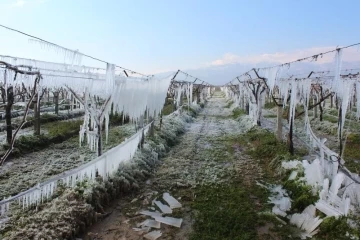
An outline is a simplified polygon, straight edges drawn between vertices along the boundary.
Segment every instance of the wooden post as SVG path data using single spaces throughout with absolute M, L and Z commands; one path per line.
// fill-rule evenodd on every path
M 57 114 L 58 116 L 59 110 L 59 92 L 57 91 L 55 92 L 53 92 L 55 105 L 55 114 Z
M 200 85 L 196 93 L 197 99 L 197 104 L 201 103 L 200 102 Z
M 101 156 L 102 154 L 102 140 L 101 131 L 102 133 L 101 128 L 101 124 L 100 124 L 97 126 L 98 134 L 97 132 L 98 136 L 98 156 Z M 100 123 L 100 117 L 98 120 L 99 122 Z
M 335 97 L 335 104 L 337 111 L 339 108 L 339 104 L 338 97 Z
M 73 111 L 74 103 L 74 98 L 73 94 L 71 94 L 70 99 L 70 111 Z
M 1 89 L 1 94 L 3 102 L 4 105 L 6 102 L 6 93 L 4 88 L 2 86 Z
M 37 93 L 33 100 L 34 106 L 34 135 L 40 135 L 40 104 L 38 100 L 38 93 Z
M 341 156 L 343 151 L 343 147 L 342 134 L 342 130 L 341 132 L 340 128 L 342 124 L 342 110 L 343 110 L 341 105 L 339 103 L 340 107 L 339 105 L 338 121 L 338 132 L 339 148 L 339 156 Z
M 323 121 L 323 107 L 321 102 L 319 105 L 320 115 L 319 120 L 322 121 Z
M 333 95 L 331 95 L 330 102 L 331 100 L 330 104 L 330 108 L 333 108 Z
M 12 132 L 11 115 L 11 109 L 14 101 L 14 97 L 13 88 L 11 85 L 7 90 L 7 101 L 5 118 L 6 120 L 6 125 L 7 139 L 7 143 L 10 144 L 11 144 L 12 138 Z
M 149 132 L 149 136 L 152 137 L 154 136 L 154 132 L 155 128 L 154 130 L 154 124 L 153 117 L 150 117 L 149 119 L 150 123 L 152 121 L 151 125 L 150 126 Z
M 278 103 L 279 105 L 277 107 L 277 127 L 276 136 L 278 141 L 282 141 L 283 140 L 282 138 L 283 134 L 282 131 L 283 129 L 282 124 L 283 108 L 281 100 L 279 100 Z
M 162 116 L 163 116 L 161 112 L 160 117 L 160 130 L 162 126 Z
M 293 137 L 293 119 L 290 120 L 290 125 L 288 137 L 288 143 L 289 151 L 291 155 L 294 155 Z
M 318 117 L 318 113 L 317 108 L 319 107 L 315 106 L 314 105 L 313 112 L 314 114 L 314 118 L 317 118 Z M 313 99 L 313 104 L 315 105 L 317 102 L 316 98 Z

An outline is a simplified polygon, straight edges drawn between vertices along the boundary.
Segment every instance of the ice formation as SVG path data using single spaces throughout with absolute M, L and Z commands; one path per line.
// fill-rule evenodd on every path
M 348 215 L 356 207 L 360 207 L 360 176 L 349 171 L 343 166 L 344 161 L 340 156 L 325 145 L 326 140 L 315 135 L 310 125 L 310 120 L 308 116 L 308 109 L 312 104 L 320 102 L 325 95 L 334 94 L 332 102 L 336 98 L 340 110 L 338 132 L 339 138 L 344 130 L 345 117 L 351 102 L 356 101 L 357 112 L 355 116 L 360 117 L 360 82 L 358 77 L 353 77 L 341 74 L 342 50 L 337 48 L 335 56 L 335 67 L 333 76 L 316 75 L 316 73 L 297 78 L 293 76 L 283 77 L 283 72 L 288 66 L 282 66 L 270 68 L 257 69 L 259 76 L 265 79 L 269 93 L 274 94 L 276 98 L 284 99 L 283 106 L 289 108 L 289 124 L 293 123 L 297 112 L 296 106 L 304 106 L 304 127 L 309 146 L 318 153 L 318 157 L 312 161 L 303 160 L 303 162 L 295 161 L 283 162 L 281 167 L 292 170 L 288 180 L 294 180 L 298 179 L 304 183 L 311 186 L 314 195 L 319 195 L 319 201 L 305 209 L 303 213 L 291 216 L 291 222 L 306 231 L 302 237 L 310 237 L 316 233 L 316 227 L 323 221 L 315 216 L 315 208 L 329 216 L 335 216 Z M 257 85 L 258 79 L 243 77 L 239 77 L 236 85 L 231 82 L 221 89 L 225 94 L 226 98 L 233 100 L 236 105 L 244 109 L 247 104 L 249 108 L 249 116 L 256 122 L 259 118 L 259 110 L 263 101 L 261 94 L 255 95 L 247 81 Z M 276 186 L 272 190 L 278 193 L 269 200 L 274 204 L 273 212 L 284 217 L 291 201 Z M 298 177 L 299 170 L 304 172 L 304 177 Z M 314 99 L 314 103 L 309 100 Z M 324 107 L 324 101 L 321 106 Z
M 171 209 L 177 208 L 181 208 L 182 206 L 180 202 L 179 202 L 173 197 L 168 193 L 164 193 L 163 195 L 163 199 L 168 203 Z
M 293 214 L 290 219 L 290 223 L 295 225 L 299 228 L 305 231 L 305 232 L 301 234 L 301 239 L 306 239 L 307 237 L 311 237 L 310 238 L 318 232 L 318 229 L 316 229 L 321 223 L 323 220 L 318 217 L 316 217 L 316 209 L 314 205 L 309 205 L 309 206 L 305 208 L 303 212 L 300 214 Z
M 5 215 L 9 211 L 9 207 L 11 203 L 16 201 L 24 208 L 41 203 L 52 196 L 56 190 L 58 182 L 62 182 L 66 186 L 71 188 L 75 187 L 77 182 L 80 182 L 86 179 L 93 182 L 96 176 L 100 176 L 105 180 L 109 177 L 113 176 L 117 171 L 120 164 L 127 163 L 134 155 L 142 138 L 142 133 L 147 134 L 150 124 L 141 131 L 139 131 L 121 144 L 111 149 L 99 157 L 81 166 L 63 173 L 44 182 L 28 190 L 10 198 L 0 201 L 1 216 Z

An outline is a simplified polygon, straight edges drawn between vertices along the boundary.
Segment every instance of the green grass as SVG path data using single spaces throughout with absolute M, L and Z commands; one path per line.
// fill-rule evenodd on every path
M 305 184 L 294 180 L 285 181 L 283 185 L 284 189 L 286 189 L 289 196 L 292 200 L 291 212 L 296 213 L 302 212 L 305 208 L 311 204 L 313 204 L 319 199 L 319 195 L 313 196 L 311 187 Z
M 174 108 L 173 104 L 167 104 L 166 106 L 165 104 L 162 110 L 162 115 L 165 116 L 171 114 L 173 111 L 174 113 Z
M 350 133 L 346 141 L 344 153 L 345 165 L 350 171 L 356 173 L 360 174 L 360 150 L 359 152 L 360 146 L 360 134 L 358 134 L 352 133 L 351 135 Z
M 261 204 L 257 205 L 253 198 L 258 198 L 260 193 L 261 200 L 266 199 L 266 195 L 263 189 L 258 190 L 257 185 L 250 189 L 247 188 L 240 182 L 234 182 L 226 185 L 216 186 L 204 186 L 195 190 L 196 198 L 192 206 L 196 213 L 196 219 L 193 227 L 193 231 L 189 239 L 194 240 L 249 240 L 256 239 L 257 233 L 256 229 L 260 222 L 260 219 L 257 213 L 262 207 Z
M 338 123 L 338 117 L 332 116 L 333 115 L 328 115 L 324 114 L 323 116 L 323 120 L 326 121 L 333 123 Z
M 128 116 L 124 118 L 122 113 L 115 112 L 115 113 L 109 115 L 109 125 L 112 126 L 116 126 L 125 124 L 129 122 L 129 118 Z
M 245 111 L 244 110 L 239 108 L 236 108 L 232 110 L 233 114 L 234 115 L 232 115 L 234 119 L 236 119 L 243 115 L 245 115 Z
M 83 123 L 83 120 L 77 120 L 73 121 L 62 121 L 54 123 L 49 124 L 45 124 L 43 127 L 47 129 L 48 131 L 49 136 L 53 137 L 56 136 L 63 136 L 68 134 L 77 130 L 78 132 L 80 129 L 80 125 L 84 124 Z
M 270 160 L 274 158 L 278 155 L 286 155 L 288 152 L 288 148 L 286 144 L 277 140 L 275 134 L 269 131 L 257 128 L 254 128 L 249 131 L 243 136 L 243 141 L 250 143 L 252 147 L 248 149 L 247 154 L 256 159 L 263 160 Z
M 318 234 L 316 235 L 315 236 L 315 240 L 319 239 L 334 240 L 345 240 L 352 239 L 347 235 L 349 234 L 357 236 L 359 236 L 359 229 L 357 228 L 351 228 L 347 223 L 347 217 L 342 216 L 337 219 L 334 217 L 329 217 L 324 219 L 320 226 L 320 230 Z
M 264 115 L 264 118 L 277 118 L 277 115 L 275 114 L 267 114 L 269 115 Z
M 276 107 L 276 103 L 274 102 L 266 102 L 264 106 L 265 109 L 271 109 L 275 107 Z
M 41 150 L 55 143 L 59 143 L 64 141 L 78 134 L 79 130 L 79 126 L 84 122 L 81 120 L 77 120 L 75 121 L 64 121 L 53 123 L 49 123 L 45 124 L 40 128 L 44 128 L 48 130 L 48 134 L 42 134 L 37 136 L 33 135 L 23 135 L 16 139 L 14 146 L 14 150 L 11 155 L 15 156 L 20 154 L 24 154 Z M 3 145 L 3 150 L 7 150 L 9 147 L 8 143 Z

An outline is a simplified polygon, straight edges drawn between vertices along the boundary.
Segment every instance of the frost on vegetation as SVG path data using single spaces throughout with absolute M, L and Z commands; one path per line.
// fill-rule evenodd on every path
M 270 92 L 276 90 L 276 98 L 289 99 L 282 105 L 289 108 L 288 123 L 294 122 L 298 106 L 304 106 L 304 120 L 299 130 L 301 134 L 306 136 L 305 144 L 319 155 L 311 161 L 295 162 L 288 162 L 281 164 L 285 170 L 292 170 L 288 180 L 311 187 L 313 196 L 320 198 L 314 205 L 310 205 L 304 212 L 293 216 L 292 222 L 306 232 L 310 236 L 316 233 L 315 227 L 309 229 L 310 225 L 318 226 L 322 221 L 315 216 L 315 208 L 328 216 L 348 216 L 352 213 L 358 214 L 360 198 L 360 176 L 352 173 L 344 167 L 344 160 L 335 152 L 328 148 L 325 144 L 326 140 L 315 135 L 310 124 L 317 130 L 340 137 L 344 131 L 345 118 L 350 105 L 355 97 L 359 100 L 360 95 L 358 79 L 347 75 L 341 75 L 342 50 L 337 48 L 335 56 L 335 67 L 333 76 L 324 78 L 314 78 L 310 76 L 296 79 L 287 77 L 282 72 L 286 68 L 276 67 L 260 70 L 260 76 L 264 77 Z M 231 99 L 242 108 L 248 105 L 250 118 L 255 121 L 260 119 L 261 106 L 263 102 L 261 94 L 253 95 L 249 88 L 250 84 L 245 84 L 251 80 L 253 85 L 259 84 L 248 73 L 237 79 L 240 83 L 232 84 L 222 88 L 227 98 Z M 317 119 L 310 121 L 308 112 L 311 97 L 319 101 L 322 95 L 312 89 L 315 83 L 321 85 L 323 93 L 327 92 L 334 93 L 339 109 L 339 124 L 326 121 L 321 122 Z M 287 203 L 286 196 L 278 190 L 279 193 L 271 198 L 271 202 L 275 204 L 273 211 L 280 215 L 287 216 L 284 210 Z M 357 116 L 360 116 L 360 104 L 357 100 Z M 233 90 L 238 84 L 238 92 Z M 298 172 L 304 173 L 303 178 Z
M 78 194 L 72 190 L 66 190 L 61 196 L 48 203 L 40 206 L 38 210 L 28 210 L 28 212 L 22 213 L 16 213 L 4 227 L 1 231 L 5 231 L 4 237 L 9 240 L 24 239 L 72 239 L 79 230 L 85 230 L 85 226 L 89 225 L 96 221 L 96 215 L 91 205 L 84 202 Z
M 256 184 L 267 189 L 271 192 L 271 196 L 269 198 L 269 202 L 273 204 L 274 204 L 272 211 L 273 213 L 280 216 L 284 217 L 288 214 L 286 212 L 290 210 L 291 208 L 291 199 L 289 198 L 287 193 L 285 189 L 280 185 L 265 185 L 258 182 Z
M 322 185 L 324 180 L 324 176 L 322 172 L 322 168 L 318 159 L 316 159 L 311 163 L 309 164 L 307 160 L 303 160 L 303 165 L 305 177 L 304 177 L 306 184 L 312 186 L 313 190 L 313 193 L 316 194 L 319 190 Z
M 244 131 L 246 131 L 250 129 L 256 125 L 250 116 L 242 116 L 242 117 L 238 119 L 239 123 L 239 127 L 240 129 L 244 129 Z
M 292 169 L 297 169 L 300 165 L 301 167 L 301 162 L 297 160 L 293 160 L 289 161 L 282 161 L 281 165 L 282 167 L 283 168 L 287 170 Z
M 91 182 L 95 181 L 96 177 L 99 176 L 104 180 L 113 176 L 116 172 L 120 164 L 128 162 L 133 156 L 137 149 L 142 137 L 142 132 L 138 132 L 126 141 L 97 158 L 92 161 L 54 177 L 42 183 L 38 184 L 34 187 L 13 197 L 11 197 L 0 202 L 0 205 L 16 202 L 24 209 L 34 205 L 38 205 L 46 200 L 51 198 L 55 193 L 59 183 L 71 188 L 75 188 L 76 184 L 85 180 Z M 145 135 L 148 130 L 149 125 L 144 129 Z
M 154 132 L 154 136 L 146 138 L 142 149 L 136 152 L 134 158 L 126 163 L 122 163 L 116 173 L 105 179 L 98 178 L 93 182 L 89 182 L 87 178 L 82 179 L 85 181 L 76 183 L 73 190 L 66 190 L 65 193 L 47 203 L 39 205 L 37 211 L 32 208 L 24 212 L 20 208 L 18 212 L 14 212 L 6 226 L 0 233 L 3 233 L 11 239 L 20 239 L 35 238 L 35 236 L 48 237 L 55 239 L 64 239 L 71 238 L 82 229 L 89 225 L 91 222 L 96 220 L 94 210 L 103 211 L 103 205 L 108 203 L 115 196 L 121 192 L 127 192 L 132 190 L 138 188 L 140 181 L 144 181 L 152 172 L 154 168 L 159 162 L 158 149 L 165 149 L 168 145 L 168 140 L 163 137 L 165 133 L 172 133 L 175 137 L 179 134 L 185 131 L 185 124 L 192 119 L 185 113 L 164 119 L 162 128 Z M 72 219 L 69 222 L 69 215 Z

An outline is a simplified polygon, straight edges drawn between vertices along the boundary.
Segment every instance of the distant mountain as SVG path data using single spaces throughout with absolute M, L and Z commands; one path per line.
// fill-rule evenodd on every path
M 247 64 L 239 63 L 229 64 L 217 66 L 212 66 L 196 69 L 184 69 L 184 71 L 205 81 L 211 84 L 218 85 L 222 85 L 227 83 L 233 79 L 237 76 L 253 68 L 258 68 L 272 66 L 279 64 L 280 63 L 274 63 L 265 62 L 257 64 Z M 331 62 L 329 63 L 303 62 L 299 63 L 291 64 L 290 68 L 283 72 L 284 75 L 301 74 L 305 76 L 312 71 L 318 72 L 319 71 L 334 71 L 335 69 L 334 63 Z M 360 72 L 360 61 L 356 62 L 342 62 L 342 70 L 349 69 L 358 69 L 354 72 Z

